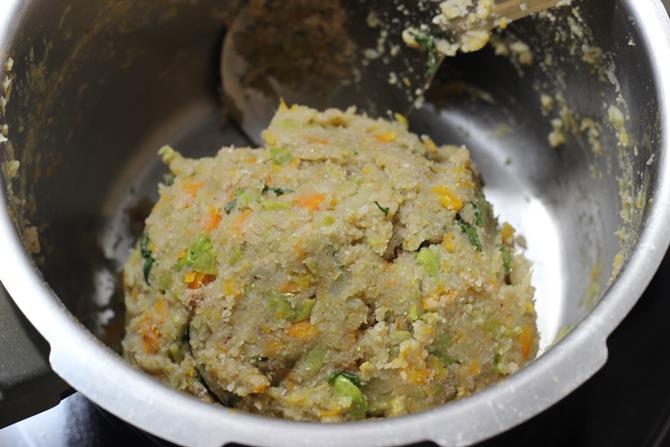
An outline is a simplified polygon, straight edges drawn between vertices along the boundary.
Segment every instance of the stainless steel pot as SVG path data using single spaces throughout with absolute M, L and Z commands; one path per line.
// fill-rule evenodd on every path
M 123 318 L 117 273 L 137 232 L 145 201 L 155 199 L 155 186 L 163 172 L 153 153 L 166 142 L 193 156 L 208 155 L 224 144 L 246 144 L 234 125 L 221 125 L 217 87 L 218 52 L 225 25 L 238 9 L 238 3 L 209 0 L 10 0 L 0 3 L 0 56 L 4 56 L 2 118 L 9 141 L 0 143 L 2 190 L 0 197 L 0 279 L 22 311 L 50 344 L 49 362 L 56 373 L 97 404 L 140 428 L 182 445 L 215 446 L 236 442 L 258 445 L 389 445 L 431 440 L 441 445 L 467 445 L 501 432 L 537 414 L 571 392 L 602 366 L 607 358 L 606 338 L 639 298 L 665 253 L 670 235 L 670 24 L 659 0 L 583 1 L 580 15 L 565 10 L 559 14 L 515 24 L 510 31 L 533 50 L 535 64 L 527 66 L 487 51 L 456 59 L 442 71 L 427 106 L 412 117 L 414 128 L 441 140 L 470 146 L 498 212 L 521 229 L 528 239 L 528 255 L 534 260 L 543 354 L 530 365 L 499 384 L 460 401 L 419 414 L 391 419 L 342 424 L 299 423 L 250 415 L 210 405 L 171 390 L 126 364 L 116 352 Z M 549 94 L 571 111 L 563 128 L 567 142 L 555 150 L 546 142 L 560 104 L 543 116 L 539 93 Z M 603 154 L 594 149 L 582 119 L 591 117 L 596 123 Z M 609 106 L 613 105 L 623 112 L 622 128 Z M 606 50 L 602 55 L 588 51 L 595 46 Z M 589 65 L 586 52 L 598 60 Z M 628 134 L 632 144 L 621 145 Z

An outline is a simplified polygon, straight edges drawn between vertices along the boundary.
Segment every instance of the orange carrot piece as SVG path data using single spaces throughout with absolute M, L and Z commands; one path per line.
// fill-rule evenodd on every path
M 187 274 L 186 274 L 184 279 L 189 289 L 197 289 L 212 282 L 216 279 L 216 276 L 199 272 L 192 272 Z
M 182 189 L 192 197 L 196 196 L 197 192 L 205 186 L 203 182 L 186 182 L 182 187 Z
M 316 327 L 307 321 L 301 321 L 303 322 L 296 323 L 290 326 L 287 331 L 287 334 L 291 337 L 299 339 L 308 339 L 316 336 L 318 331 Z
M 307 142 L 314 144 L 319 144 L 324 145 L 329 144 L 329 140 L 321 138 L 311 135 L 307 135 L 305 138 Z
M 315 194 L 298 198 L 294 201 L 295 205 L 299 207 L 314 211 L 318 210 L 321 204 L 325 199 L 325 195 L 320 193 Z
M 532 334 L 531 330 L 529 326 L 524 326 L 524 327 L 518 338 L 520 345 L 521 353 L 524 359 L 528 359 L 531 351 L 532 345 Z
M 303 250 L 302 249 L 301 244 L 302 243 L 298 242 L 294 245 L 294 250 L 297 257 L 300 261 L 304 260 L 305 258 L 305 254 Z
M 252 209 L 247 209 L 244 211 L 235 219 L 234 224 L 235 232 L 239 235 L 241 235 L 242 231 L 242 227 L 245 221 L 249 218 L 252 213 Z
M 205 227 L 207 231 L 211 232 L 215 230 L 219 225 L 222 219 L 222 216 L 218 210 L 218 209 L 211 207 L 209 209 L 209 218 L 207 223 Z
M 392 132 L 385 132 L 377 134 L 374 137 L 377 141 L 384 144 L 389 143 L 395 141 L 397 137 L 397 133 L 390 131 Z

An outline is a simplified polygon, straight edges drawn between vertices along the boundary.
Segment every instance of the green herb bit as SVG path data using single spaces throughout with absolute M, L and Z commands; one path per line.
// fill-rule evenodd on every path
M 510 248 L 506 245 L 501 245 L 500 249 L 503 265 L 505 272 L 506 276 L 510 274 L 512 269 L 512 254 Z
M 457 222 L 462 232 L 466 234 L 470 242 L 478 251 L 482 251 L 483 247 L 478 235 L 477 231 L 475 227 L 462 220 L 459 215 L 457 218 Z
M 253 202 L 257 203 L 261 203 L 261 194 L 260 190 L 253 188 L 245 189 L 240 187 L 236 193 L 237 206 L 241 209 L 248 208 L 249 204 Z
M 493 215 L 490 203 L 483 197 L 479 197 L 474 203 L 475 209 L 475 217 L 477 225 L 484 226 L 488 224 Z
M 229 215 L 235 208 L 237 204 L 237 197 L 236 197 L 233 199 L 224 206 L 224 211 Z
M 151 242 L 148 234 L 145 230 L 140 237 L 140 250 L 141 256 L 144 260 L 143 273 L 145 281 L 148 285 L 150 284 L 149 280 L 149 276 L 153 266 L 155 262 L 150 248 Z
M 185 356 L 184 351 L 181 344 L 176 342 L 170 344 L 168 351 L 169 358 L 175 363 L 180 364 L 184 360 Z
M 378 201 L 374 201 L 374 202 L 381 212 L 386 216 L 388 215 L 390 208 L 381 206 Z
M 495 353 L 492 365 L 492 369 L 494 373 L 499 374 L 504 374 L 504 372 L 502 369 L 501 360 L 502 362 L 502 357 L 499 353 Z
M 396 330 L 398 331 L 393 331 L 390 336 L 392 341 L 396 344 L 399 344 L 404 341 L 412 338 L 412 336 L 411 332 L 404 330 Z
M 360 385 L 360 379 L 355 375 L 350 373 L 342 372 L 328 378 L 336 395 L 349 398 L 351 402 L 350 411 L 351 416 L 357 419 L 364 418 L 368 408 L 367 398 L 359 387 Z
M 322 222 L 324 226 L 328 226 L 333 225 L 336 221 L 334 217 L 330 215 L 328 215 L 323 218 Z
M 216 274 L 216 266 L 217 262 L 216 255 L 210 236 L 206 234 L 202 234 L 190 246 L 185 257 L 178 261 L 177 266 L 179 269 L 188 268 L 198 272 L 209 274 Z
M 439 56 L 435 41 L 435 36 L 429 33 L 422 34 L 411 30 L 410 34 L 421 48 L 427 52 L 427 58 L 426 63 L 428 68 L 427 73 L 428 75 L 432 75 L 436 73 L 439 67 L 438 60 L 439 62 Z
M 417 255 L 417 261 L 426 271 L 430 276 L 434 276 L 438 274 L 440 270 L 440 263 L 439 254 L 435 251 L 427 247 L 421 249 Z
M 304 358 L 305 360 L 305 369 L 310 372 L 317 372 L 323 366 L 327 352 L 328 351 L 326 347 L 319 344 L 310 349 L 306 354 Z
M 262 202 L 262 208 L 265 210 L 271 211 L 276 210 L 282 210 L 287 209 L 291 206 L 288 203 L 279 201 L 278 201 L 267 200 Z
M 289 193 L 295 192 L 294 190 L 286 188 L 273 187 L 269 186 L 265 183 L 264 185 L 261 192 L 264 193 L 271 191 L 272 192 L 277 196 L 280 196 Z
M 432 353 L 432 355 L 436 357 L 444 366 L 448 366 L 450 365 L 459 363 L 457 359 L 443 352 L 437 351 Z
M 307 299 L 300 304 L 297 309 L 294 310 L 293 314 L 289 320 L 295 323 L 303 321 L 309 318 L 311 314 L 311 311 L 316 301 L 315 297 L 310 299 Z
M 410 305 L 408 312 L 408 315 L 411 320 L 414 321 L 418 320 L 422 314 L 422 310 L 419 304 L 420 303 L 415 302 Z
M 475 223 L 476 225 L 481 227 L 484 226 L 484 220 L 482 216 L 482 212 L 477 202 L 471 202 L 474 211 Z
M 458 362 L 454 357 L 450 356 L 447 352 L 449 348 L 452 344 L 452 338 L 447 332 L 443 331 L 435 338 L 429 349 L 430 353 L 437 358 L 446 366 L 456 363 Z
M 279 148 L 274 148 L 270 149 L 271 158 L 275 164 L 282 165 L 288 162 L 293 158 L 291 152 L 288 148 L 283 147 Z
M 312 309 L 316 301 L 316 298 L 307 299 L 300 304 L 297 308 L 293 308 L 290 301 L 292 294 L 282 294 L 274 293 L 268 298 L 268 303 L 270 310 L 274 315 L 276 319 L 283 319 L 295 323 L 303 321 L 309 318 Z
M 269 309 L 273 314 L 276 319 L 280 319 L 289 320 L 293 317 L 294 311 L 289 300 L 291 294 L 282 294 L 274 293 L 269 297 L 268 301 Z
M 234 266 L 241 260 L 243 252 L 241 247 L 237 245 L 236 245 L 232 247 L 230 251 L 229 266 Z

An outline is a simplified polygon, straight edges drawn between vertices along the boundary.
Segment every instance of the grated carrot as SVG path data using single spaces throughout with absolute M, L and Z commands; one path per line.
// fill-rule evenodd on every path
M 305 257 L 305 254 L 303 250 L 302 249 L 300 242 L 297 242 L 294 246 L 294 250 L 298 259 L 302 261 Z
M 521 353 L 524 359 L 528 359 L 531 351 L 532 345 L 532 332 L 529 326 L 524 326 L 523 331 L 519 334 L 518 338 L 520 345 Z
M 255 386 L 254 385 L 253 392 L 256 393 L 260 393 L 264 392 L 267 388 L 267 385 L 265 384 L 259 384 Z
M 325 145 L 329 144 L 329 140 L 310 135 L 307 135 L 305 138 L 308 143 Z
M 199 272 L 190 272 L 185 274 L 183 280 L 187 285 L 189 289 L 197 289 L 214 281 L 217 278 L 213 275 L 207 274 Z
M 290 326 L 287 331 L 287 334 L 291 337 L 299 339 L 307 339 L 312 338 L 317 335 L 318 331 L 316 327 L 307 321 L 301 321 L 303 322 L 296 323 Z
M 213 207 L 209 207 L 209 217 L 208 221 L 205 226 L 206 230 L 210 232 L 214 231 L 219 225 L 222 219 L 222 216 L 218 210 Z
M 142 338 L 142 343 L 144 352 L 150 354 L 156 354 L 159 349 L 159 345 L 161 334 L 150 313 L 145 313 L 141 320 L 139 332 Z
M 165 313 L 167 309 L 167 305 L 166 301 L 162 298 L 157 298 L 154 304 L 154 308 L 157 314 L 162 314 L 160 315 L 164 318 L 165 317 Z
M 311 195 L 300 197 L 295 200 L 294 204 L 299 207 L 314 211 L 318 210 L 321 204 L 325 199 L 325 195 L 320 193 Z
M 405 374 L 407 381 L 408 381 L 416 385 L 423 385 L 431 378 L 433 374 L 430 369 L 404 369 Z
M 438 196 L 440 204 L 444 207 L 452 211 L 460 211 L 463 207 L 463 202 L 459 199 L 457 195 L 448 188 L 444 186 L 433 186 L 430 190 Z
M 385 132 L 377 134 L 374 137 L 378 142 L 386 144 L 386 143 L 390 143 L 396 140 L 397 136 L 398 135 L 394 132 L 390 131 L 391 132 Z
M 192 197 L 195 197 L 198 191 L 204 187 L 204 183 L 202 182 L 186 182 L 182 187 L 182 189 Z

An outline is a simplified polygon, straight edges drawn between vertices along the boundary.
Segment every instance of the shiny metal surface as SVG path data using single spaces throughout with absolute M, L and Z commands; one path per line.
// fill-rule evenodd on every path
M 2 54 L 13 57 L 12 88 L 6 115 L 11 145 L 23 167 L 11 187 L 25 203 L 0 194 L 0 278 L 20 308 L 51 344 L 51 367 L 78 390 L 105 409 L 150 432 L 180 444 L 214 446 L 233 441 L 259 445 L 388 445 L 430 440 L 442 445 L 467 445 L 500 432 L 544 410 L 590 377 L 607 359 L 605 339 L 633 305 L 655 271 L 668 245 L 670 210 L 670 138 L 670 25 L 659 1 L 583 1 L 583 17 L 593 30 L 595 42 L 613 53 L 619 90 L 631 115 L 627 127 L 639 150 L 622 153 L 634 173 L 629 179 L 634 192 L 646 185 L 648 202 L 629 226 L 631 249 L 619 278 L 608 286 L 612 262 L 620 247 L 614 232 L 621 227 L 618 152 L 602 106 L 617 101 L 618 90 L 609 82 L 602 82 L 537 21 L 521 22 L 512 28 L 540 54 L 556 46 L 558 69 L 546 71 L 537 64 L 520 72 L 490 51 L 463 57 L 440 75 L 428 105 L 412 117 L 413 129 L 431 134 L 438 142 L 466 143 L 472 150 L 497 211 L 527 236 L 530 257 L 536 264 L 535 280 L 543 348 L 547 348 L 563 326 L 576 328 L 527 367 L 505 381 L 469 398 L 420 414 L 395 419 L 331 425 L 297 423 L 253 416 L 214 407 L 173 391 L 132 369 L 115 353 L 123 322 L 118 285 L 118 270 L 140 228 L 146 204 L 156 197 L 155 185 L 164 172 L 155 155 L 156 148 L 169 143 L 192 157 L 210 154 L 223 144 L 245 144 L 245 139 L 233 125 L 220 125 L 217 86 L 218 54 L 225 27 L 237 9 L 235 2 L 201 1 L 184 2 L 89 0 L 31 0 L 0 3 Z M 573 110 L 601 120 L 607 155 L 597 159 L 582 138 L 574 138 L 561 150 L 550 149 L 545 141 L 552 126 L 539 110 L 538 91 L 554 92 L 559 86 Z M 9 212 L 21 223 L 38 225 L 43 250 L 33 261 L 20 242 Z M 589 290 L 595 290 L 593 310 L 584 302 Z M 596 264 L 603 272 L 592 276 Z M 604 174 L 592 177 L 592 168 Z
M 262 145 L 261 133 L 268 125 L 281 98 L 289 104 L 303 104 L 319 109 L 331 107 L 346 108 L 353 106 L 373 116 L 392 116 L 392 112 L 408 114 L 415 108 L 415 101 L 426 90 L 432 76 L 427 67 L 425 52 L 410 48 L 402 40 L 402 32 L 409 24 L 430 22 L 434 14 L 434 8 L 417 8 L 415 0 L 339 0 L 328 2 L 284 1 L 267 1 L 265 6 L 250 5 L 242 9 L 230 26 L 223 43 L 220 68 L 223 97 L 236 121 L 255 145 Z M 382 28 L 377 21 L 388 24 Z M 397 82 L 388 82 L 393 77 Z

